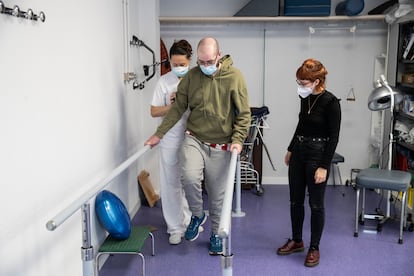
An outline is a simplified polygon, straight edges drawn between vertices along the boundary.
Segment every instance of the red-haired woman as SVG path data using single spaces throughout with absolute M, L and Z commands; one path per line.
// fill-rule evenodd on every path
M 301 104 L 298 123 L 285 157 L 285 162 L 289 167 L 290 211 L 291 217 L 292 237 L 281 247 L 277 249 L 277 255 L 288 255 L 292 253 L 304 251 L 304 243 L 302 237 L 302 231 L 305 211 L 304 204 L 307 189 L 309 194 L 309 204 L 311 212 L 311 233 L 309 249 L 305 261 L 305 266 L 312 267 L 319 264 L 319 245 L 324 226 L 325 215 L 324 202 L 324 195 L 332 159 L 338 142 L 341 119 L 341 111 L 339 99 L 326 89 L 326 80 L 327 70 L 320 61 L 313 59 L 307 59 L 297 70 L 296 75 L 298 87 L 297 92 L 300 97 Z

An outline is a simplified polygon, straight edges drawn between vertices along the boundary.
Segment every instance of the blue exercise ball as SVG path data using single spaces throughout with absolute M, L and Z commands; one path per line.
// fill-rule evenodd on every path
M 125 206 L 119 198 L 114 194 L 106 190 L 102 190 L 96 197 L 95 202 L 95 211 L 97 215 L 98 219 L 102 225 L 114 239 L 125 240 L 130 236 L 131 230 L 130 216 Z

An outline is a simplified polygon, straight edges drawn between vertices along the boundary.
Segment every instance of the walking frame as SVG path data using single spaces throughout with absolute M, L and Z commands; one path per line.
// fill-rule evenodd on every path
M 256 144 L 262 144 L 273 170 L 276 171 L 276 169 L 274 165 L 267 147 L 264 141 L 262 130 L 266 128 L 270 128 L 266 121 L 266 116 L 270 114 L 267 106 L 260 107 L 251 107 L 251 123 L 248 135 L 244 142 L 242 151 L 240 155 L 240 166 L 241 176 L 240 180 L 243 187 L 250 187 L 255 194 L 261 195 L 265 192 L 262 185 L 261 176 L 254 166 L 253 161 L 253 149 Z

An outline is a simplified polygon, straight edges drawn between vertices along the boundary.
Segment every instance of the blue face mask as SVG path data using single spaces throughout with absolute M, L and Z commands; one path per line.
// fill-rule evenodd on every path
M 172 67 L 173 74 L 174 72 L 176 76 L 180 78 L 185 76 L 187 73 L 189 69 L 189 66 L 179 66 L 175 67 Z
M 217 66 L 214 64 L 215 65 L 203 66 L 205 65 L 200 65 L 200 68 L 203 73 L 208 76 L 210 76 L 214 74 L 217 70 Z

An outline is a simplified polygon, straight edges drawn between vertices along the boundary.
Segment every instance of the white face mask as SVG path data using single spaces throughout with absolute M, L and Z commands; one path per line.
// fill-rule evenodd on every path
M 313 87 L 307 87 L 300 85 L 298 85 L 297 91 L 298 95 L 302 98 L 306 98 L 307 97 L 311 94 L 312 94 L 313 90 Z
M 176 74 L 176 76 L 180 78 L 180 77 L 184 77 L 188 71 L 189 70 L 189 66 L 178 66 L 176 67 L 172 67 L 172 71 Z

